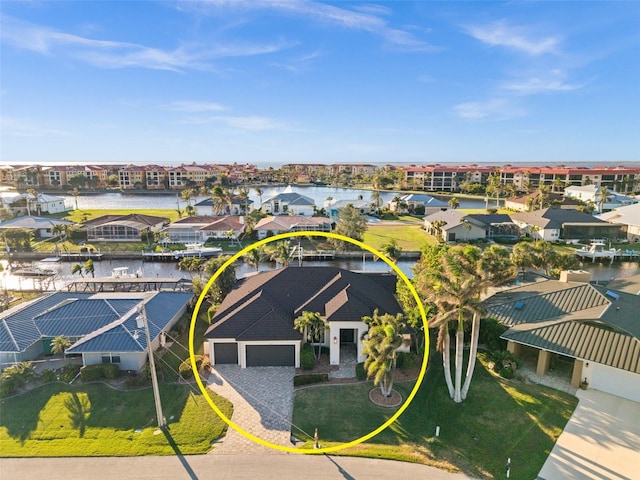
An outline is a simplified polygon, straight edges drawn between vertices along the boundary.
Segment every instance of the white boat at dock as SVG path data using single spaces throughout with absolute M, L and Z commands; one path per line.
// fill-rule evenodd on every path
M 28 267 L 22 268 L 12 271 L 14 275 L 24 277 L 46 277 L 55 276 L 57 272 L 53 270 L 36 267 Z
M 192 243 L 188 244 L 185 244 L 186 250 L 179 250 L 174 252 L 174 257 L 177 259 L 188 257 L 195 257 L 200 258 L 205 257 L 218 256 L 223 252 L 222 248 L 218 247 L 206 247 L 201 243 Z
M 113 278 L 141 278 L 143 275 L 140 269 L 133 273 L 129 273 L 129 267 L 116 267 L 112 269 L 111 276 Z
M 608 248 L 604 242 L 593 242 L 588 246 L 584 246 L 579 249 L 575 249 L 575 253 L 579 256 L 585 258 L 590 258 L 593 262 L 597 259 L 608 259 L 612 262 L 616 257 L 620 256 L 620 250 L 613 248 Z

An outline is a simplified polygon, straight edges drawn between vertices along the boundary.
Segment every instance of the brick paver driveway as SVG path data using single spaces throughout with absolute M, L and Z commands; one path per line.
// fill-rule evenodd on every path
M 293 377 L 295 373 L 295 367 L 251 367 L 243 369 L 236 365 L 218 365 L 213 368 L 208 380 L 209 388 L 233 402 L 234 411 L 231 420 L 249 433 L 275 444 L 285 446 L 292 446 L 290 442 L 291 421 L 293 405 Z M 229 428 L 227 434 L 221 442 L 215 446 L 212 454 L 260 453 L 281 453 L 280 451 L 262 446 L 244 437 L 233 429 Z

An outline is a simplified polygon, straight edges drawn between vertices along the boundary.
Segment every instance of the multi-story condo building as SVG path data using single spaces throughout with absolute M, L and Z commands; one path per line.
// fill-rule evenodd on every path
M 146 189 L 151 190 L 161 190 L 167 188 L 168 180 L 167 170 L 165 167 L 154 165 L 145 165 L 145 183 Z
M 130 190 L 134 189 L 138 190 L 144 188 L 146 184 L 146 167 L 133 165 L 129 165 L 118 170 L 119 187 L 124 190 Z

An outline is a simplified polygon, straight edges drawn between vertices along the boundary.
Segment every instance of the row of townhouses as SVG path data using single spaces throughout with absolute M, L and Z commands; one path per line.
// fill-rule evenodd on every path
M 558 193 L 570 186 L 596 185 L 626 194 L 640 189 L 640 167 L 612 166 L 579 167 L 559 165 L 555 166 L 514 166 L 509 164 L 500 166 L 471 164 L 465 165 L 443 165 L 439 164 L 400 166 L 343 163 L 345 164 L 286 164 L 280 169 L 260 169 L 250 164 L 185 164 L 175 167 L 152 165 L 23 166 L 0 165 L 0 183 L 21 188 L 35 188 L 60 189 L 72 187 L 85 188 L 103 188 L 108 186 L 125 190 L 178 190 L 189 188 L 209 187 L 225 178 L 230 184 L 246 182 L 315 182 L 345 176 L 353 180 L 371 181 L 377 173 L 394 172 L 397 186 L 414 190 L 437 192 L 459 192 L 464 183 L 486 185 L 494 180 L 505 186 L 513 186 L 514 191 L 527 192 L 546 185 Z

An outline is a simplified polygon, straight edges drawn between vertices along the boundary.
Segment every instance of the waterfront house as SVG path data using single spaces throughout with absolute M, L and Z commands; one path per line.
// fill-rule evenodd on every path
M 573 209 L 563 209 L 547 208 L 541 210 L 511 214 L 512 221 L 524 231 L 528 233 L 532 238 L 549 241 L 600 238 L 615 239 L 625 237 L 621 225 L 606 222 L 589 214 Z
M 26 229 L 32 231 L 35 238 L 49 238 L 53 237 L 53 227 L 56 225 L 64 225 L 69 226 L 73 225 L 73 222 L 51 218 L 47 218 L 34 216 L 22 216 L 0 222 L 0 233 L 12 229 Z
M 330 219 L 332 223 L 338 222 L 338 216 L 339 210 L 348 206 L 349 205 L 353 206 L 361 215 L 370 215 L 371 213 L 372 205 L 370 201 L 364 200 L 342 200 L 333 199 L 325 201 L 323 205 L 326 214 Z
M 157 349 L 163 342 L 164 335 L 183 315 L 193 297 L 193 293 L 175 292 L 80 293 L 59 292 L 40 296 L 34 300 L 20 304 L 0 313 L 0 369 L 22 361 L 33 360 L 51 352 L 51 342 L 53 338 L 61 336 L 68 338 L 73 344 L 65 351 L 68 356 L 81 356 L 83 365 L 102 363 L 116 363 L 122 371 L 139 371 L 145 364 L 147 357 L 145 333 L 136 320 L 139 314 L 138 308 L 144 305 L 148 321 L 152 348 Z
M 393 199 L 387 202 L 387 206 L 392 212 L 403 213 L 414 213 L 418 207 L 418 210 L 424 207 L 424 214 L 428 215 L 448 208 L 448 204 L 429 195 L 423 194 L 407 194 L 399 196 L 398 200 Z
M 601 206 L 602 195 L 599 188 L 594 184 L 581 186 L 571 186 L 566 188 L 564 193 L 566 197 L 577 199 L 585 203 L 589 203 L 593 206 L 595 211 L 599 213 L 604 213 L 624 206 L 639 203 L 635 197 L 618 193 L 610 189 L 606 189 L 606 196 Z
M 609 222 L 623 225 L 626 230 L 626 238 L 631 242 L 637 243 L 640 242 L 640 203 L 628 205 L 600 215 L 596 218 Z
M 269 236 L 286 232 L 309 231 L 331 232 L 331 220 L 323 217 L 312 217 L 293 215 L 280 215 L 278 216 L 270 216 L 263 218 L 255 225 L 254 230 L 256 232 L 258 239 L 263 239 Z
M 525 195 L 507 198 L 505 201 L 504 208 L 509 210 L 516 211 L 526 212 L 540 209 L 540 204 L 541 200 L 539 190 Z M 576 209 L 581 203 L 579 200 L 563 196 L 562 194 L 556 193 L 549 193 L 546 197 L 544 201 L 547 205 L 554 205 L 555 208 L 568 209 Z
M 465 213 L 454 209 L 449 209 L 438 211 L 424 217 L 425 229 L 428 233 L 445 242 L 468 241 L 487 238 L 487 227 L 484 222 L 480 221 Z
M 300 366 L 300 349 L 305 340 L 300 332 L 294 328 L 294 320 L 305 311 L 319 313 L 327 324 L 320 343 L 329 349 L 330 363 L 337 366 L 340 362 L 341 352 L 352 351 L 359 361 L 364 361 L 362 338 L 369 328 L 361 319 L 365 316 L 372 316 L 377 309 L 380 314 L 394 314 L 403 312 L 395 297 L 396 276 L 388 273 L 357 273 L 332 267 L 287 267 L 267 272 L 261 272 L 239 281 L 217 310 L 205 335 L 208 340 L 208 352 L 213 364 L 236 364 L 243 368 L 255 366 Z
M 231 200 L 230 204 L 226 206 L 226 214 L 231 215 L 245 215 L 253 211 L 253 207 L 254 201 L 250 199 L 244 199 L 238 196 L 234 196 Z M 214 214 L 214 203 L 212 198 L 207 198 L 194 205 L 196 215 L 210 215 Z
M 313 216 L 315 209 L 315 205 L 314 200 L 301 194 L 289 191 L 277 194 L 263 201 L 261 208 L 263 212 L 274 215 L 286 215 Z
M 640 276 L 616 279 L 604 286 L 589 283 L 590 273 L 582 271 L 564 271 L 559 280 L 547 280 L 530 283 L 501 291 L 484 301 L 488 314 L 509 328 L 501 337 L 507 341 L 507 348 L 517 357 L 535 359 L 538 376 L 544 376 L 550 367 L 561 369 L 565 364 L 571 372 L 566 375 L 575 387 L 581 386 L 595 389 L 640 403 L 640 323 L 637 318 L 640 307 Z
M 137 242 L 142 241 L 145 234 L 159 232 L 167 222 L 166 218 L 156 216 L 135 214 L 130 214 L 126 215 L 105 215 L 82 223 L 81 226 L 87 233 L 87 241 L 128 241 Z

